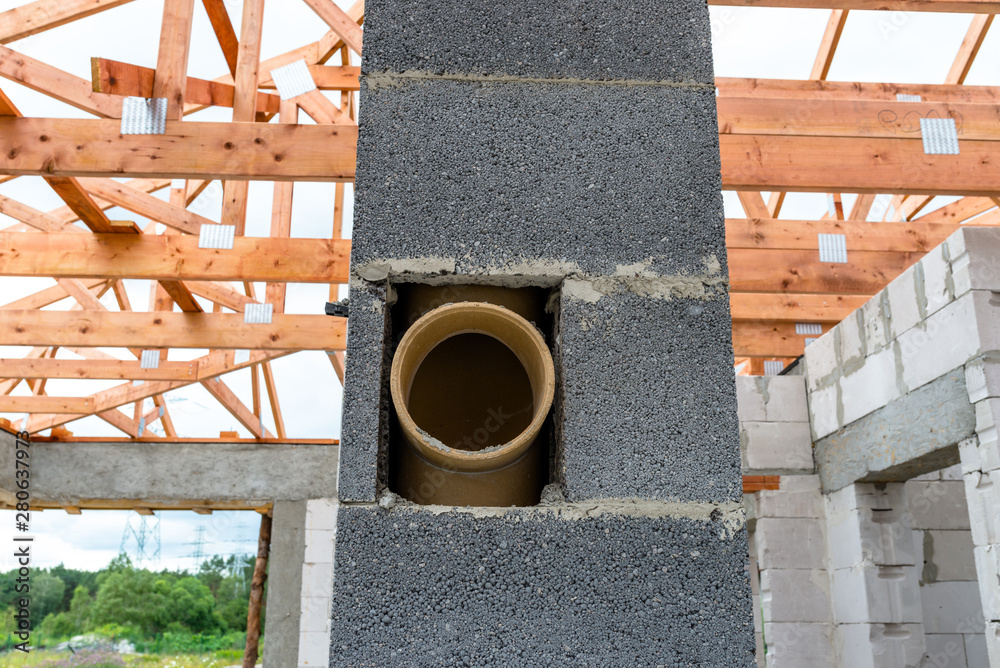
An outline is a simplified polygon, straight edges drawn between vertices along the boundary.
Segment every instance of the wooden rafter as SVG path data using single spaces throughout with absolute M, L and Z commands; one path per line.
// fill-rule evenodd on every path
M 121 118 L 122 102 L 120 98 L 94 90 L 91 84 L 84 79 L 75 76 L 8 48 L 0 46 L 0 76 L 77 108 L 100 117 L 111 118 Z
M 203 4 L 212 25 L 224 57 L 230 70 L 231 75 L 235 78 L 236 75 L 239 43 L 229 15 L 223 0 L 203 0 Z
M 66 290 L 60 286 L 56 285 L 0 306 L 1 310 L 14 310 L 39 309 L 56 303 L 68 297 L 69 296 Z M 102 279 L 86 279 L 81 282 L 89 289 L 105 285 L 106 281 Z
M 69 320 L 62 311 L 26 311 L 4 310 L 5 329 L 0 330 L 0 345 L 162 348 L 194 348 L 272 350 L 339 350 L 344 348 L 345 323 L 343 319 L 297 315 L 275 314 L 271 324 L 247 324 L 242 314 L 200 313 L 94 312 L 79 313 Z
M 897 101 L 897 94 L 920 95 L 923 99 L 941 102 L 960 102 L 996 104 L 1000 101 L 1000 87 L 988 86 L 846 82 L 718 77 L 715 82 L 721 96 L 802 98 L 813 100 L 844 99 Z
M 794 358 L 803 354 L 806 343 L 805 338 L 816 338 L 820 335 L 808 337 L 798 333 L 794 322 L 784 322 L 761 320 L 733 322 L 733 347 L 735 356 L 762 357 L 774 358 L 779 357 Z M 838 323 L 834 322 L 820 323 L 823 334 Z
M 795 250 L 733 250 L 728 253 L 731 289 L 735 292 L 785 292 L 841 295 L 846 294 L 875 294 L 920 258 L 922 253 L 883 251 L 848 251 L 849 263 L 820 263 L 817 251 Z
M 761 293 L 732 293 L 730 297 L 730 306 L 733 320 L 767 320 L 828 323 L 840 321 L 868 301 L 871 295 L 839 295 L 783 293 L 779 294 Z
M 188 210 L 184 207 L 158 198 L 136 189 L 109 179 L 97 178 L 85 178 L 78 181 L 90 193 L 99 197 L 114 205 L 161 223 L 169 227 L 188 234 L 198 235 L 203 224 L 217 224 L 215 221 Z
M 823 137 L 920 138 L 920 118 L 931 117 L 955 118 L 959 120 L 959 140 L 1000 141 L 1000 127 L 997 122 L 997 104 L 928 101 L 920 102 L 849 100 L 824 100 L 802 105 L 801 100 L 793 98 L 767 98 L 723 96 L 718 99 L 719 127 L 720 134 L 777 135 L 798 135 Z
M 244 404 L 220 378 L 216 377 L 200 384 L 221 404 L 249 431 L 258 438 L 272 438 L 273 434 L 264 427 L 262 419 L 248 408 Z M 255 372 L 255 368 L 251 366 L 251 373 Z
M 291 225 L 294 184 L 287 182 L 275 182 L 273 190 L 271 224 L 270 235 L 272 239 L 287 239 L 291 233 Z M 279 281 L 267 282 L 265 290 L 265 302 L 272 304 L 276 313 L 283 313 L 285 304 L 286 284 Z M 282 103 L 278 122 L 285 124 L 294 124 L 298 122 L 298 107 L 294 101 L 289 100 Z
M 47 232 L 58 232 L 66 226 L 52 216 L 8 197 L 0 196 L 0 212 L 39 230 Z
M 171 180 L 160 178 L 151 179 L 131 179 L 123 183 L 122 185 L 147 194 L 155 192 L 169 186 Z M 62 225 L 65 231 L 70 231 L 65 229 L 80 219 L 67 205 L 47 212 L 47 215 Z M 110 209 L 117 204 L 95 197 L 94 202 L 103 210 Z
M 160 35 L 157 65 L 153 82 L 152 97 L 166 98 L 168 103 L 167 117 L 178 122 L 183 117 L 184 99 L 187 77 L 187 65 L 193 21 L 194 0 L 165 0 Z
M 275 381 L 272 368 L 270 362 L 265 362 L 260 365 L 263 372 L 265 385 L 278 438 L 286 438 L 286 433 Z
M 189 378 L 197 378 L 199 364 L 190 362 L 161 362 L 158 368 L 142 368 L 138 361 L 107 360 L 77 360 L 38 358 L 23 358 L 21 359 L 5 359 L 0 367 L 0 378 L 15 378 L 24 379 L 43 378 L 76 379 L 141 380 L 183 380 Z
M 130 404 L 221 375 L 234 370 L 287 355 L 288 351 L 252 351 L 247 362 L 239 364 L 234 363 L 232 352 L 216 351 L 199 359 L 199 378 L 176 381 L 155 381 L 138 385 L 127 383 L 90 395 L 98 413 L 107 410 Z M 36 413 L 31 416 L 28 429 L 32 433 L 59 426 L 78 418 L 61 414 Z
M 812 80 L 822 80 L 826 79 L 848 17 L 848 10 L 842 9 L 834 9 L 831 14 L 809 77 Z
M 0 172 L 11 174 L 59 174 L 63 176 L 114 176 L 125 166 L 135 175 L 151 178 L 175 178 L 192 175 L 204 178 L 341 181 L 353 179 L 357 127 L 349 125 L 309 125 L 237 124 L 224 128 L 215 123 L 168 122 L 166 135 L 120 135 L 115 121 L 0 118 L 0 151 L 15 156 L 0 166 Z M 925 155 L 920 138 L 827 137 L 798 135 L 722 134 L 721 139 L 723 187 L 738 190 L 774 190 L 812 192 L 886 192 L 996 196 L 1000 186 L 1000 162 L 994 159 L 999 148 L 992 141 L 962 140 L 962 155 Z M 45 136 L 44 143 L 31 138 Z
M 914 220 L 926 223 L 933 223 L 956 224 L 968 220 L 997 206 L 993 198 L 987 197 L 964 197 L 958 200 L 917 218 Z M 978 221 L 978 225 L 989 221 Z
M 94 232 L 122 234 L 134 234 L 138 232 L 133 224 L 121 225 L 109 220 L 102 209 L 76 179 L 70 176 L 45 176 L 45 180 L 53 190 L 66 204 L 69 209 Z M 183 311 L 196 312 L 202 310 L 189 291 L 179 281 L 163 280 L 161 284 Z M 9 120 L 25 120 L 11 102 L 0 91 L 0 114 Z M 49 140 L 45 134 L 37 138 L 42 144 Z
M 153 97 L 154 69 L 101 58 L 92 58 L 92 89 L 107 95 L 109 99 L 117 99 L 121 96 Z M 184 90 L 185 113 L 192 113 L 207 106 L 233 107 L 235 98 L 235 88 L 232 84 L 187 77 Z M 281 99 L 273 94 L 260 91 L 257 95 L 257 112 L 276 113 Z M 119 100 L 118 105 L 119 117 L 121 104 Z
M 159 408 L 161 413 L 160 418 L 160 422 L 164 430 L 165 434 L 168 438 L 176 439 L 178 435 L 172 421 L 166 401 L 162 395 L 156 395 L 152 397 L 155 406 Z
M 750 218 L 771 218 L 771 213 L 763 199 L 760 192 L 750 191 L 739 191 L 737 194 L 746 214 Z
M 357 22 L 331 0 L 305 0 L 306 4 L 329 25 L 331 29 L 351 50 L 360 55 L 362 51 L 362 32 Z
M 945 80 L 945 84 L 963 84 L 984 41 L 988 30 L 994 18 L 993 14 L 981 14 L 973 17 L 967 33 Z
M 244 0 L 243 9 L 234 92 L 233 119 L 234 123 L 245 123 L 254 122 L 256 115 L 256 101 L 260 62 L 260 48 L 262 35 L 264 0 Z M 222 223 L 236 227 L 236 236 L 243 236 L 247 213 L 248 181 L 241 179 L 231 179 L 225 180 L 222 214 Z
M 777 220 L 769 219 L 726 219 L 726 242 L 729 250 L 746 249 L 800 250 L 819 251 L 818 235 L 825 233 L 844 234 L 847 251 L 883 251 L 923 253 L 929 251 L 959 229 L 959 220 L 934 220 L 936 212 L 909 222 L 888 226 L 878 222 L 842 221 Z
M 7 11 L 0 14 L 0 44 L 6 44 L 77 20 L 101 12 L 126 4 L 132 0 L 38 0 Z
M 991 141 L 961 141 L 961 155 L 926 155 L 920 138 L 883 139 L 862 137 L 783 136 L 752 134 L 744 135 L 724 134 L 720 136 L 722 159 L 722 182 L 724 188 L 736 190 L 780 190 L 794 192 L 837 192 L 996 196 L 1000 190 L 1000 146 Z
M 19 175 L 49 175 L 111 178 L 126 173 L 143 178 L 162 179 L 186 178 L 217 179 L 353 181 L 358 127 L 350 125 L 321 126 L 305 125 L 290 126 L 255 123 L 236 123 L 232 124 L 168 121 L 165 135 L 120 135 L 120 122 L 112 120 L 45 119 L 41 118 L 0 118 L 0 152 L 9 157 L 0 166 L 0 173 Z
M 322 90 L 343 91 L 357 91 L 360 87 L 360 67 L 345 65 L 338 66 L 320 65 L 309 65 L 309 71 L 318 89 Z M 272 79 L 268 79 L 261 82 L 260 89 L 275 89 L 276 87 Z

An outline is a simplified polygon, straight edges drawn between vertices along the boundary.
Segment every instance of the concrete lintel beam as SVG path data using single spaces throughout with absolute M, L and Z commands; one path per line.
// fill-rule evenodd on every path
M 30 446 L 31 493 L 33 507 L 115 508 L 141 501 L 143 506 L 157 508 L 212 507 L 232 509 L 251 509 L 267 505 L 276 500 L 295 500 L 335 497 L 339 447 L 334 445 L 148 442 L 37 442 Z M 0 501 L 12 503 L 15 490 L 14 435 L 0 431 Z
M 959 368 L 854 422 L 815 443 L 815 457 L 824 492 L 833 492 L 855 482 L 896 482 L 951 466 L 959 462 L 958 443 L 975 435 L 975 411 L 968 398 L 964 369 Z

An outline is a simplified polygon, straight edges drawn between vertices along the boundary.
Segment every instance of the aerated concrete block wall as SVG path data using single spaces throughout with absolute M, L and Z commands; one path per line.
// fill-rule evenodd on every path
M 347 358 L 330 643 L 330 666 L 535 665 L 753 666 L 754 645 L 727 292 L 727 277 L 708 13 L 703 1 L 500 3 L 472 0 L 458 4 L 369 0 L 366 14 Z M 520 509 L 428 507 L 404 503 L 384 486 L 386 443 L 391 414 L 387 391 L 393 286 L 401 282 L 541 286 L 555 291 L 549 306 L 556 320 L 553 352 L 557 368 L 553 480 L 538 507 Z
M 759 581 L 759 618 L 754 621 L 767 655 L 758 658 L 761 668 L 812 668 L 816 666 L 969 668 L 988 665 L 983 618 L 965 488 L 959 466 L 918 476 L 903 484 L 852 484 L 824 495 L 813 464 L 805 379 L 799 375 L 762 378 L 738 377 L 737 389 L 744 470 L 749 475 L 780 475 L 780 488 L 748 494 L 752 573 Z
M 839 667 L 830 593 L 824 503 L 813 460 L 805 382 L 803 376 L 789 376 L 737 377 L 738 410 L 744 473 L 748 475 L 780 475 L 780 489 L 755 492 L 747 496 L 752 522 L 752 558 L 756 563 L 759 579 L 760 634 L 767 655 L 758 658 L 761 668 Z
M 800 475 L 815 472 L 804 377 L 786 376 L 737 376 L 738 412 L 743 471 L 745 475 L 778 475 L 783 474 Z
M 825 497 L 831 595 L 841 665 L 863 668 L 916 668 L 921 665 L 925 652 L 924 626 L 910 512 L 903 483 L 881 485 L 859 483 L 847 486 Z
M 1000 286 L 1000 229 L 969 227 L 956 232 L 835 328 L 807 347 L 804 357 L 815 454 L 825 491 L 833 491 L 855 481 L 901 481 L 959 463 L 958 444 L 978 432 L 975 395 L 987 382 L 1000 382 L 993 360 L 1000 345 L 1000 322 L 994 293 Z
M 876 546 L 886 547 L 885 532 L 894 527 L 890 541 L 894 551 L 881 564 L 876 556 L 865 556 L 882 575 L 864 580 L 864 592 L 883 591 L 868 602 L 890 601 L 883 615 L 869 605 L 867 621 L 837 602 L 856 600 L 859 589 L 846 579 L 833 579 L 834 612 L 842 639 L 855 635 L 887 642 L 902 639 L 906 646 L 896 652 L 907 665 L 918 665 L 916 622 L 928 665 L 964 665 L 960 661 L 982 660 L 971 580 L 927 580 L 939 572 L 939 562 L 927 558 L 938 531 L 963 531 L 962 527 L 933 528 L 907 524 L 913 517 L 900 483 L 946 468 L 950 477 L 960 460 L 980 596 L 990 665 L 1000 667 L 1000 491 L 1000 447 L 996 426 L 1000 400 L 1000 230 L 969 227 L 955 233 L 863 307 L 806 349 L 805 366 L 815 461 L 827 502 L 827 528 L 851 514 L 843 511 L 854 504 L 860 514 L 843 525 L 869 534 Z M 938 477 L 935 507 L 956 491 L 954 481 Z M 892 620 L 883 635 L 861 628 L 880 617 Z M 909 531 L 920 533 L 912 559 L 900 537 Z M 940 536 L 952 539 L 948 545 L 958 559 L 964 541 L 956 536 Z M 881 519 L 881 525 L 865 524 L 867 512 Z M 857 573 L 856 563 L 831 568 Z M 962 575 L 961 568 L 949 560 L 952 577 Z M 908 483 L 919 490 L 925 479 Z M 831 539 L 831 550 L 842 543 Z
M 965 490 L 960 467 L 954 466 L 944 470 L 920 476 L 905 484 L 912 520 L 916 563 L 919 570 L 919 590 L 924 622 L 927 666 L 937 668 L 972 668 L 989 665 L 984 632 L 984 620 L 976 570 Z

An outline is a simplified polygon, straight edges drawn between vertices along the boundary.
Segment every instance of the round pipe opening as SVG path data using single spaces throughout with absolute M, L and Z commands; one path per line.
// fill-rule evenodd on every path
M 474 452 L 495 448 L 513 440 L 530 426 L 533 417 L 534 399 L 530 379 L 522 364 L 514 352 L 502 342 L 487 334 L 468 332 L 449 337 L 436 345 L 417 367 L 411 383 L 406 407 L 418 429 L 453 449 Z
M 518 459 L 533 445 L 552 404 L 554 393 L 554 366 L 543 336 L 526 319 L 500 306 L 478 302 L 463 302 L 439 307 L 423 315 L 404 334 L 393 360 L 390 379 L 391 395 L 405 440 L 423 459 L 449 471 L 487 471 L 501 468 Z

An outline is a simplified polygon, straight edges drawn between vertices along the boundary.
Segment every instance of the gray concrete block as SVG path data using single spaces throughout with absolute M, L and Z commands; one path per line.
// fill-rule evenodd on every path
M 373 281 L 390 274 L 518 275 L 546 279 L 551 286 L 570 274 L 640 277 L 726 273 L 715 97 L 711 90 L 639 87 L 615 89 L 612 95 L 602 86 L 531 83 L 489 83 L 419 80 L 362 88 L 364 110 L 360 119 L 352 272 Z
M 386 442 L 388 426 L 388 392 L 383 393 L 383 368 L 387 349 L 385 345 L 389 323 L 384 286 L 354 280 L 350 290 L 350 311 L 348 323 L 341 437 L 341 459 L 339 477 L 339 498 L 343 501 L 374 501 L 376 494 L 379 447 Z
M 666 4 L 650 0 L 636 0 L 612 4 L 591 0 L 563 0 L 555 2 L 501 3 L 478 0 L 454 4 L 398 0 L 378 0 L 366 4 L 363 66 L 367 72 L 419 70 L 434 73 L 611 80 L 674 81 L 713 83 L 709 15 L 705 3 L 694 0 L 678 0 Z
M 754 645 L 745 530 L 739 529 L 733 538 L 720 539 L 723 523 L 682 518 L 604 515 L 571 519 L 551 511 L 513 510 L 499 514 L 353 506 L 340 508 L 331 623 L 331 666 L 690 666 L 752 666 Z
M 915 476 L 958 463 L 958 442 L 975 434 L 975 412 L 968 400 L 963 369 L 959 368 L 848 425 L 815 443 L 814 453 L 824 492 L 834 491 L 855 482 L 880 482 L 905 481 Z
M 739 501 L 743 495 L 727 300 L 722 297 L 711 301 L 644 298 L 629 292 L 607 295 L 592 303 L 568 296 L 564 288 L 561 304 L 561 355 L 563 367 L 563 417 L 560 468 L 569 501 L 598 498 L 642 498 L 672 500 Z

